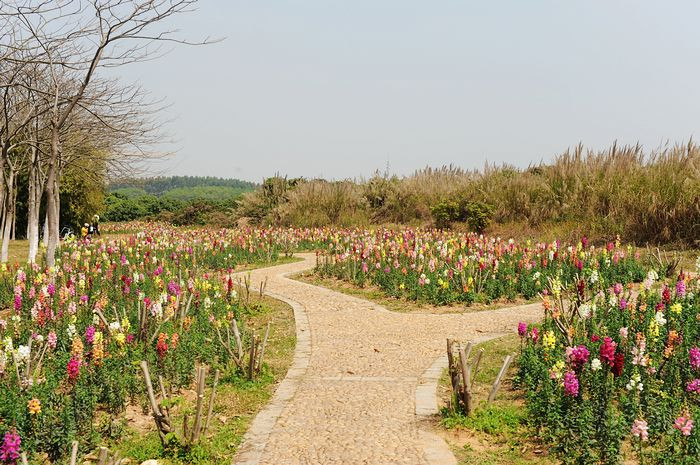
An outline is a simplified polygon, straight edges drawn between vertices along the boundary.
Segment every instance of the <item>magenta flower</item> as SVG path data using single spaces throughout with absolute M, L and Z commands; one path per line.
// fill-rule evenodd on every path
M 524 322 L 519 322 L 518 327 L 518 333 L 520 337 L 524 337 L 526 335 L 527 331 L 527 324 Z
M 70 381 L 75 381 L 78 377 L 80 373 L 80 363 L 78 359 L 72 356 L 67 365 L 67 374 Z
M 94 326 L 91 325 L 86 328 L 85 339 L 88 344 L 93 344 L 94 340 L 94 337 L 96 330 Z
M 536 343 L 538 341 L 539 337 L 539 332 L 537 328 L 535 327 L 534 326 L 531 330 L 530 335 L 533 341 L 534 342 Z
M 49 283 L 47 286 L 47 291 L 50 296 L 53 296 L 55 293 L 55 287 L 54 283 Z
M 700 393 L 700 379 L 694 379 L 687 384 L 686 389 L 689 392 L 693 392 Z
M 14 299 L 14 309 L 17 313 L 18 312 L 21 310 L 22 304 L 22 298 L 21 294 L 15 294 Z
M 679 280 L 676 284 L 676 295 L 681 298 L 685 296 L 686 292 L 686 286 L 684 281 L 683 280 Z
M 697 370 L 700 369 L 700 348 L 696 347 L 692 347 L 689 351 L 689 358 L 690 364 L 692 368 Z
M 589 359 L 590 353 L 588 349 L 584 345 L 580 345 L 570 350 L 569 359 L 575 369 L 579 369 L 585 365 Z
M 564 390 L 566 395 L 574 397 L 578 396 L 579 390 L 579 382 L 576 375 L 573 371 L 568 371 L 570 372 L 565 373 L 563 380 L 564 386 Z
M 13 429 L 5 433 L 2 445 L 0 447 L 0 458 L 4 463 L 15 464 L 20 457 L 21 438 L 15 429 Z

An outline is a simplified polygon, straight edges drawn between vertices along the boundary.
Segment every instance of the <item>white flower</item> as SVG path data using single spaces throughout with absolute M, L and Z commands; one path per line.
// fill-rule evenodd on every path
M 591 272 L 590 281 L 592 283 L 596 283 L 599 279 L 599 275 L 596 269 Z
M 617 300 L 616 296 L 612 295 L 611 295 L 609 299 L 609 305 L 613 307 L 617 305 Z
M 212 304 L 212 303 L 211 299 L 207 296 L 204 301 L 204 308 L 207 309 L 211 308 Z
M 635 373 L 630 380 L 626 386 L 626 389 L 629 391 L 636 390 L 640 392 L 644 391 L 643 390 L 643 384 L 641 381 L 641 376 L 637 373 Z
M 597 371 L 600 370 L 602 365 L 600 360 L 598 358 L 594 358 L 591 362 L 591 368 L 593 371 Z
M 231 292 L 231 296 L 233 299 L 237 299 L 238 298 L 238 294 L 236 290 L 232 290 Z
M 109 328 L 110 332 L 118 332 L 121 328 L 119 321 L 114 321 L 109 324 Z
M 664 315 L 663 312 L 660 311 L 656 313 L 655 318 L 656 323 L 660 326 L 662 326 L 666 324 L 667 320 L 666 320 Z
M 36 340 L 40 343 L 42 343 L 44 339 L 44 336 L 40 334 L 39 333 L 36 337 Z
M 69 338 L 72 339 L 76 333 L 76 328 L 74 324 L 70 324 L 67 328 L 66 331 L 68 335 Z
M 536 281 L 540 279 L 541 273 L 538 271 L 533 274 L 533 281 Z
M 591 314 L 591 309 L 590 305 L 586 304 L 584 304 L 579 307 L 578 311 L 581 317 L 581 318 L 588 319 Z
M 19 363 L 25 362 L 29 359 L 30 355 L 30 350 L 29 346 L 25 345 L 20 345 L 17 350 L 17 358 Z
M 92 324 L 96 326 L 99 325 L 100 321 L 100 320 L 99 316 L 95 313 L 94 312 L 92 320 Z

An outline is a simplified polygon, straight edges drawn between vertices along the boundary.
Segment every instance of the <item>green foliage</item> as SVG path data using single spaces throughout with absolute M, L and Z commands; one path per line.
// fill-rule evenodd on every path
M 467 224 L 471 230 L 479 233 L 483 233 L 490 222 L 494 211 L 493 207 L 485 203 L 477 201 L 475 202 L 464 200 L 459 201 L 447 200 L 443 200 L 430 208 L 435 223 L 438 228 L 446 228 L 452 225 L 453 222 L 463 222 Z

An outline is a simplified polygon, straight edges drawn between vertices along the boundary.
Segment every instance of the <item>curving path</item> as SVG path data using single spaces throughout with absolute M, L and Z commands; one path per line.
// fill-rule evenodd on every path
M 514 331 L 518 321 L 534 321 L 541 317 L 541 304 L 535 304 L 464 314 L 443 314 L 395 313 L 368 301 L 290 279 L 285 276 L 312 268 L 315 264 L 314 254 L 300 254 L 303 261 L 252 271 L 252 284 L 259 283 L 267 277 L 267 294 L 290 303 L 294 309 L 297 327 L 297 346 L 293 364 L 269 405 L 256 417 L 235 459 L 234 464 L 258 465 L 365 464 L 446 465 L 456 462 L 442 439 L 423 428 L 422 418 L 436 412 L 435 384 L 445 363 L 445 340 L 449 337 L 461 340 L 481 340 Z

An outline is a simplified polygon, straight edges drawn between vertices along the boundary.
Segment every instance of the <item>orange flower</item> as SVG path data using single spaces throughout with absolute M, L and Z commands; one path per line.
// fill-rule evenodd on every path
M 28 400 L 27 407 L 30 414 L 31 415 L 37 415 L 41 413 L 41 403 L 39 399 L 35 398 Z

